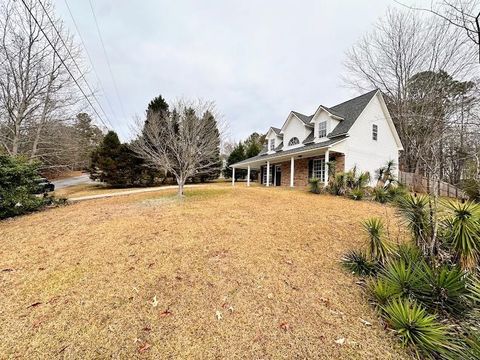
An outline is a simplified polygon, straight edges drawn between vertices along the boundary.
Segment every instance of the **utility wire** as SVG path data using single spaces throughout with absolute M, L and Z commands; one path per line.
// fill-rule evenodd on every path
M 66 43 L 63 39 L 60 33 L 55 24 L 48 13 L 47 9 L 45 7 L 40 0 L 39 1 L 39 3 L 48 19 L 52 25 L 60 40 L 64 46 L 68 54 L 72 60 L 76 67 L 80 75 L 81 74 L 82 74 L 81 79 L 82 77 L 89 90 L 91 95 L 93 96 L 110 126 L 112 129 L 113 127 L 112 123 L 109 120 L 108 116 L 103 108 L 101 104 L 95 95 L 93 90 L 87 80 L 84 76 L 83 73 L 75 59 L 71 53 Z
M 98 23 L 97 18 L 95 14 L 94 8 L 91 0 L 89 0 L 89 2 L 91 10 L 96 27 L 98 35 L 100 39 L 101 45 L 103 49 L 104 55 L 106 59 L 106 61 L 114 87 L 120 106 L 124 119 L 126 119 L 127 118 L 125 113 L 121 99 L 115 79 L 108 56 L 100 29 Z
M 68 2 L 67 0 L 64 0 L 65 3 L 67 8 L 78 35 L 92 68 L 98 82 L 107 102 L 109 109 L 115 118 L 117 118 L 113 107 L 109 99 L 98 74 L 95 67 L 87 47 L 84 41 L 76 21 L 74 17 Z
M 85 93 L 75 77 L 67 66 L 55 47 L 50 40 L 44 30 L 41 26 L 37 19 L 33 14 L 31 10 L 26 3 L 25 0 L 21 0 L 21 1 L 28 12 L 37 25 L 47 41 L 52 48 L 55 53 L 59 58 L 65 68 L 79 89 L 93 110 L 104 126 L 108 129 L 108 127 L 88 97 Z

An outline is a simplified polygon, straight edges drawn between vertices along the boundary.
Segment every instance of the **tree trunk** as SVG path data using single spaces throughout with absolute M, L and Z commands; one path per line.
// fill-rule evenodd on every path
M 177 177 L 178 189 L 178 195 L 179 197 L 183 197 L 184 195 L 184 191 L 185 179 L 182 177 Z

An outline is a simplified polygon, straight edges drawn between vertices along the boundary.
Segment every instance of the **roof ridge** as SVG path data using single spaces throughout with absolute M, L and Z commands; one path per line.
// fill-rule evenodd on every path
M 359 98 L 368 95 L 372 94 L 373 96 L 379 89 L 377 88 L 368 92 L 357 96 L 348 100 L 344 101 L 340 103 L 330 107 L 332 109 L 338 106 L 342 105 L 351 101 L 357 100 Z

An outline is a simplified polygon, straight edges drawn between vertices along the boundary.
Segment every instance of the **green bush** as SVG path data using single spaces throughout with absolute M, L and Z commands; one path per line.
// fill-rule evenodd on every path
M 369 260 L 367 256 L 364 252 L 355 250 L 351 250 L 342 257 L 341 261 L 344 268 L 353 273 L 360 276 L 368 276 L 374 274 L 377 270 L 378 264 L 374 261 Z
M 309 191 L 316 194 L 320 194 L 321 193 L 322 183 L 321 179 L 315 178 L 311 178 L 308 180 L 309 184 Z
M 430 230 L 429 213 L 430 209 L 428 196 L 424 195 L 413 195 L 409 194 L 399 198 L 397 202 L 397 209 L 411 233 L 416 245 L 423 249 Z
M 354 200 L 361 200 L 364 198 L 365 194 L 365 190 L 361 188 L 355 188 L 357 189 L 350 190 L 349 193 L 349 197 Z
M 411 346 L 419 358 L 422 354 L 422 356 L 429 359 L 438 358 L 442 354 L 452 350 L 454 347 L 449 336 L 448 327 L 438 322 L 435 315 L 428 314 L 424 308 L 414 301 L 407 299 L 394 299 L 383 307 L 384 315 L 386 321 L 391 328 L 396 331 L 402 342 L 406 346 Z
M 387 264 L 381 273 L 380 278 L 387 282 L 397 296 L 408 298 L 409 297 L 414 297 L 418 292 L 418 288 L 423 285 L 422 280 L 421 266 L 415 266 L 406 263 L 402 260 L 393 260 Z
M 381 278 L 376 278 L 378 279 L 373 279 L 367 283 L 367 290 L 370 295 L 377 305 L 382 306 L 386 305 L 393 297 L 398 297 L 398 295 L 395 288 L 391 286 L 391 283 Z
M 19 215 L 34 211 L 42 207 L 45 203 L 45 199 L 35 195 L 38 188 L 37 178 L 39 178 L 38 171 L 38 164 L 32 163 L 25 159 L 20 157 L 13 157 L 4 155 L 0 155 L 0 219 Z
M 389 197 L 388 192 L 385 188 L 381 187 L 377 187 L 373 189 L 373 200 L 380 203 L 385 203 L 389 201 Z

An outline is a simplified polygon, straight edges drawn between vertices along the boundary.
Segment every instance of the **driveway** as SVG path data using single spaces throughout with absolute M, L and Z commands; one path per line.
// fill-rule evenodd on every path
M 90 179 L 88 174 L 83 174 L 83 175 L 57 180 L 52 182 L 55 186 L 55 190 L 57 190 L 68 187 L 76 185 L 87 184 L 95 183 L 94 181 Z

